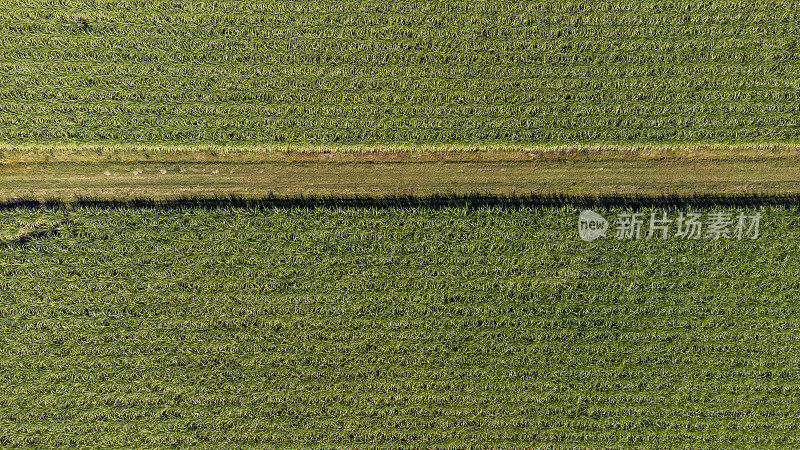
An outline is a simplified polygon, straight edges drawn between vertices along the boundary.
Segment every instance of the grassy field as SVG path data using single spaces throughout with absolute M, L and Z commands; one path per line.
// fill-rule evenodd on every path
M 555 444 L 602 445 L 720 445 L 797 444 L 800 310 L 798 306 L 798 208 L 762 208 L 762 234 L 757 240 L 579 240 L 575 207 L 551 209 L 276 209 L 85 209 L 46 211 L 19 209 L 0 214 L 3 247 L 0 263 L 0 443 L 7 446 L 224 444 L 229 445 L 362 445 L 419 446 Z
M 364 143 L 516 143 L 797 141 L 800 136 L 800 9 L 796 1 L 747 2 L 726 0 L 673 2 L 559 1 L 521 2 L 485 1 L 260 1 L 6 0 L 0 6 L 0 142 L 253 143 L 285 142 L 307 144 Z
M 0 10 L 0 447 L 159 447 L 197 444 L 213 447 L 368 447 L 693 446 L 799 446 L 800 410 L 800 256 L 800 3 L 794 0 L 619 1 L 476 1 L 4 0 Z M 580 239 L 577 216 L 586 206 L 609 218 L 630 208 L 667 208 L 669 213 L 729 211 L 763 215 L 759 239 Z

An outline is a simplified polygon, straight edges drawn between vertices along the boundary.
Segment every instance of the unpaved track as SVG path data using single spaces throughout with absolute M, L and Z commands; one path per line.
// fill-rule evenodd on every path
M 24 197 L 69 199 L 77 196 L 107 198 L 166 198 L 191 195 L 221 195 L 232 194 L 256 197 L 270 194 L 289 195 L 372 195 L 470 193 L 560 193 L 579 194 L 634 193 L 641 194 L 688 193 L 800 193 L 800 157 L 747 159 L 728 159 L 654 158 L 544 159 L 521 161 L 414 161 L 396 162 L 354 161 L 348 162 L 320 161 L 266 162 L 174 162 L 14 163 L 0 165 L 0 199 Z

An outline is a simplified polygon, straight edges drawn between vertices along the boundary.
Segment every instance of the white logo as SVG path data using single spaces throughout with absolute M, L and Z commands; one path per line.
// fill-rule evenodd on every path
M 750 216 L 743 211 L 736 214 L 727 211 L 689 212 L 678 211 L 676 218 L 663 211 L 659 214 L 651 211 L 649 221 L 645 212 L 621 211 L 612 222 L 614 229 L 613 237 L 619 240 L 659 239 L 677 238 L 686 240 L 691 239 L 734 239 L 741 240 L 745 238 L 755 239 L 759 238 L 761 215 L 760 211 Z M 590 210 L 583 210 L 579 216 L 578 230 L 580 238 L 586 241 L 592 241 L 606 235 L 609 223 L 602 215 Z
M 590 210 L 585 210 L 580 213 L 579 220 L 579 236 L 585 241 L 592 241 L 600 237 L 604 237 L 608 226 L 607 220 L 599 214 Z

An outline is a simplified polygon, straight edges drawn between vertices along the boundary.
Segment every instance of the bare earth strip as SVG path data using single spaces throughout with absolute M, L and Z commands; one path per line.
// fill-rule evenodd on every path
M 267 151 L 204 149 L 187 150 L 123 149 L 103 148 L 3 149 L 0 158 L 0 197 L 4 200 L 22 197 L 70 199 L 78 196 L 104 198 L 169 198 L 177 196 L 235 194 L 254 198 L 268 194 L 363 195 L 472 193 L 552 193 L 587 194 L 626 193 L 649 194 L 680 193 L 800 193 L 800 152 L 788 145 L 776 146 L 727 147 L 723 146 L 643 148 L 606 147 L 602 148 L 500 149 L 469 150 L 440 148 L 429 151 L 409 149 L 271 149 Z

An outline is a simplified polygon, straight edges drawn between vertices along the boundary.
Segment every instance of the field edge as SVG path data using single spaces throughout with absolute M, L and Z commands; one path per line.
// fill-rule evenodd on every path
M 622 207 L 636 209 L 658 207 L 665 208 L 763 207 L 774 206 L 790 208 L 800 207 L 800 193 L 788 194 L 665 194 L 661 195 L 643 194 L 611 194 L 589 195 L 551 194 L 469 194 L 395 195 L 372 196 L 364 195 L 271 195 L 255 197 L 228 195 L 186 196 L 163 199 L 143 198 L 120 199 L 96 197 L 81 197 L 68 200 L 57 198 L 46 199 L 26 198 L 0 200 L 0 210 L 31 209 L 121 208 L 166 210 L 188 208 L 211 209 L 238 208 L 267 209 L 404 209 L 483 208 L 487 207 L 516 209 L 527 208 L 573 207 L 578 208 L 617 208 Z
M 453 144 L 317 145 L 270 144 L 258 145 L 168 145 L 87 143 L 83 144 L 22 144 L 0 143 L 0 165 L 71 162 L 293 162 L 320 161 L 343 162 L 508 161 L 518 161 L 557 158 L 592 159 L 644 158 L 733 159 L 763 159 L 800 157 L 800 142 L 764 142 L 758 143 L 609 144 L 562 144 L 540 145 L 504 144 Z

